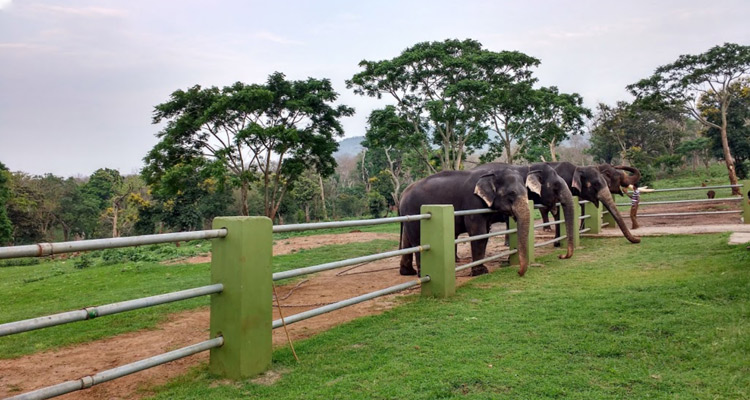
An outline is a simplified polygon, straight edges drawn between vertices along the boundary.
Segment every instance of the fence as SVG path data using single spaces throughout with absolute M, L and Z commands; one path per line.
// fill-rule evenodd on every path
M 644 201 L 639 201 L 638 206 L 658 205 L 669 204 L 692 204 L 734 202 L 740 202 L 740 209 L 736 210 L 716 211 L 669 212 L 665 213 L 657 213 L 635 214 L 639 218 L 651 218 L 668 217 L 691 216 L 708 215 L 731 214 L 741 214 L 745 224 L 750 224 L 750 191 L 740 196 L 733 196 L 722 198 L 692 199 L 682 200 Z M 657 189 L 646 192 L 642 192 L 641 196 L 664 192 L 689 191 L 719 189 L 723 189 L 740 188 L 741 193 L 744 189 L 742 184 L 730 185 L 708 186 L 661 189 Z M 617 203 L 617 206 L 627 206 L 631 203 Z M 611 217 L 606 220 L 611 221 Z
M 575 218 L 584 222 L 583 229 L 565 233 L 563 224 L 560 238 L 534 244 L 534 229 L 530 229 L 528 238 L 519 238 L 516 223 L 511 217 L 509 229 L 465 238 L 454 238 L 454 216 L 495 212 L 490 209 L 454 211 L 450 205 L 424 205 L 419 215 L 366 220 L 272 226 L 270 219 L 263 217 L 220 217 L 215 219 L 211 230 L 72 242 L 52 243 L 0 248 L 0 258 L 35 257 L 82 251 L 200 239 L 213 239 L 211 271 L 211 285 L 165 294 L 8 323 L 0 325 L 0 337 L 167 303 L 211 294 L 210 315 L 210 339 L 190 346 L 95 374 L 11 397 L 11 399 L 46 399 L 86 388 L 200 352 L 210 351 L 209 368 L 213 373 L 233 379 L 250 377 L 269 369 L 271 362 L 273 329 L 368 300 L 421 285 L 421 293 L 426 296 L 447 297 L 455 294 L 455 272 L 507 256 L 512 264 L 519 264 L 518 244 L 521 239 L 527 241 L 529 263 L 534 261 L 534 248 L 572 239 L 578 245 L 580 232 L 598 233 L 602 226 L 602 209 L 582 200 L 586 215 L 580 215 L 580 207 L 575 207 Z M 303 275 L 416 252 L 421 253 L 422 277 L 414 280 L 287 317 L 283 320 L 272 320 L 272 282 Z M 272 233 L 405 222 L 419 221 L 421 225 L 420 246 L 328 263 L 277 273 L 271 271 Z M 510 250 L 460 266 L 455 266 L 455 244 L 509 234 Z M 533 226 L 537 228 L 565 223 L 561 220 Z M 529 209 L 532 213 L 535 205 L 529 200 Z

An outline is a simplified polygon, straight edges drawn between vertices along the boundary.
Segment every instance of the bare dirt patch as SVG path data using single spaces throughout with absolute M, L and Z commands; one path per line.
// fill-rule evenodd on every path
M 0 398 L 10 396 L 68 380 L 75 379 L 209 339 L 209 309 L 203 308 L 169 315 L 168 320 L 153 330 L 138 331 L 88 343 L 30 355 L 11 360 L 0 360 Z M 398 274 L 399 258 L 392 258 L 352 267 L 323 272 L 291 284 L 277 287 L 284 317 L 317 307 L 415 279 Z M 150 387 L 162 384 L 175 377 L 185 373 L 192 367 L 208 361 L 208 352 L 199 354 L 96 386 L 86 390 L 72 393 L 61 398 L 68 399 L 133 399 L 148 395 Z M 288 327 L 292 341 L 303 339 L 358 317 L 381 313 L 399 303 L 398 297 L 418 292 L 418 287 L 398 294 L 383 297 L 296 323 Z M 274 254 L 287 254 L 294 251 L 321 246 L 379 239 L 398 239 L 397 234 L 355 232 L 346 234 L 309 236 L 277 240 L 274 245 Z M 490 239 L 487 254 L 494 254 L 505 249 L 503 237 Z M 471 262 L 468 243 L 458 246 L 459 264 Z M 273 335 L 274 346 L 289 345 L 282 329 L 276 329 Z M 468 271 L 461 271 L 457 283 L 461 284 L 469 280 Z M 500 267 L 500 262 L 486 264 L 491 271 Z M 194 258 L 187 262 L 208 262 L 211 258 Z M 278 308 L 274 307 L 274 320 L 279 318 Z M 312 266 L 316 260 L 310 260 Z

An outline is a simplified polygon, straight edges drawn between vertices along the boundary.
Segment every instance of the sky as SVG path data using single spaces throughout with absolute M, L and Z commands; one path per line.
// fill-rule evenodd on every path
M 170 93 L 196 85 L 224 87 L 238 81 L 262 84 L 275 70 L 285 73 L 288 79 L 329 78 L 340 96 L 338 102 L 356 108 L 356 114 L 342 120 L 347 137 L 364 135 L 368 113 L 389 102 L 356 95 L 344 83 L 360 70 L 358 62 L 391 59 L 418 42 L 471 38 L 493 51 L 516 50 L 542 60 L 534 72 L 541 86 L 557 86 L 561 91 L 581 93 L 587 106 L 632 99 L 624 87 L 652 74 L 656 67 L 672 62 L 681 54 L 700 54 L 713 46 L 729 42 L 750 45 L 750 2 L 745 0 L 613 1 L 407 1 L 312 1 L 84 0 L 48 1 L 0 0 L 0 161 L 13 171 L 64 176 L 87 176 L 99 168 L 115 168 L 125 175 L 139 172 L 143 158 L 156 143 L 160 125 L 152 125 L 153 107 L 168 100 Z

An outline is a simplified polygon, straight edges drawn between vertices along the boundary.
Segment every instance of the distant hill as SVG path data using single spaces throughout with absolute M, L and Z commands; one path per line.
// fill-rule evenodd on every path
M 334 157 L 337 158 L 344 156 L 355 156 L 361 152 L 363 148 L 361 142 L 364 140 L 364 136 L 357 136 L 355 137 L 347 138 L 339 142 L 339 149 L 334 153 Z

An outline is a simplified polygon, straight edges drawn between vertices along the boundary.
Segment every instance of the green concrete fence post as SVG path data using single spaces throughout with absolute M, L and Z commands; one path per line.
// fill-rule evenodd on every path
M 535 261 L 534 244 L 534 220 L 535 210 L 533 200 L 528 200 L 528 205 L 530 213 L 530 224 L 528 237 L 524 239 L 518 237 L 517 233 L 510 234 L 509 239 L 509 248 L 518 250 L 518 240 L 527 240 L 528 258 L 528 263 L 531 263 Z M 509 258 L 510 265 L 519 265 L 520 261 L 519 254 L 514 252 Z M 517 222 L 513 217 L 509 217 L 509 229 L 517 229 Z
M 573 225 L 575 228 L 571 235 L 566 232 L 566 227 L 565 223 L 561 224 L 560 228 L 561 235 L 568 235 L 568 237 L 560 242 L 562 247 L 567 247 L 567 241 L 572 239 L 575 248 L 579 247 L 580 243 L 580 217 L 581 209 L 578 196 L 573 196 L 574 208 L 574 223 Z M 562 213 L 559 214 L 562 215 Z
M 452 205 L 422 205 L 421 214 L 430 213 L 432 218 L 420 220 L 420 241 L 422 245 L 429 244 L 431 248 L 421 254 L 421 276 L 430 276 L 430 281 L 422 285 L 422 295 L 443 298 L 455 295 L 455 245 L 454 210 Z
M 209 370 L 213 373 L 231 379 L 241 379 L 254 376 L 270 368 L 272 348 L 272 281 L 271 263 L 272 255 L 272 221 L 265 217 L 218 217 L 213 220 L 213 229 L 227 228 L 228 233 L 225 238 L 213 239 L 212 245 L 211 282 L 224 284 L 223 292 L 211 296 L 210 323 L 210 337 L 223 336 L 224 345 L 210 350 Z
M 597 234 L 601 233 L 602 215 L 602 207 L 601 202 L 598 207 L 591 202 L 589 202 L 584 205 L 585 214 L 590 215 L 590 217 L 584 220 L 584 228 L 590 228 L 589 234 Z
M 743 215 L 744 224 L 750 224 L 750 187 L 743 187 L 739 189 L 741 189 L 743 197 L 742 201 Z

